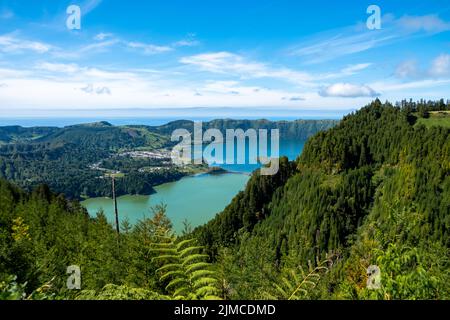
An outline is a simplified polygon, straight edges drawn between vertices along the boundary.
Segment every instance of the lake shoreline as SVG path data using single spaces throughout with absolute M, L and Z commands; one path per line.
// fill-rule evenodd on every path
M 163 182 L 159 184 L 152 186 L 152 192 L 135 194 L 119 193 L 117 194 L 117 198 L 125 196 L 150 196 L 156 194 L 155 188 L 168 183 L 173 183 L 189 177 L 195 177 L 203 175 L 208 175 L 208 174 L 212 175 L 235 174 L 242 174 L 251 176 L 252 173 L 248 173 L 236 171 L 230 171 L 220 167 L 210 167 L 205 170 L 200 170 L 200 172 L 195 172 L 184 175 L 177 179 Z M 100 199 L 100 198 L 112 200 L 112 197 L 106 196 L 82 196 L 76 200 L 81 203 L 87 200 L 92 199 Z
M 119 218 L 121 222 L 127 220 L 132 225 L 143 219 L 152 217 L 152 213 L 151 209 L 158 205 L 163 204 L 167 206 L 167 214 L 174 226 L 174 230 L 178 232 L 182 230 L 182 222 L 186 219 L 195 227 L 202 225 L 213 218 L 225 208 L 239 192 L 244 190 L 250 177 L 247 174 L 227 172 L 223 174 L 212 174 L 206 173 L 188 176 L 184 177 L 178 181 L 166 183 L 155 187 L 155 193 L 151 195 L 123 195 L 118 198 Z M 91 217 L 95 217 L 99 211 L 103 211 L 106 215 L 109 222 L 114 224 L 114 205 L 112 199 L 107 197 L 101 197 L 97 198 L 91 198 L 79 203 L 86 209 Z

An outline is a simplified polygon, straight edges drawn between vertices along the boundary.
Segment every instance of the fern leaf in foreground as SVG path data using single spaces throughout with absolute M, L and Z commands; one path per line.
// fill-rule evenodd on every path
M 267 294 L 267 298 L 277 300 L 299 300 L 306 299 L 310 290 L 316 287 L 321 278 L 321 274 L 328 272 L 328 268 L 326 265 L 331 261 L 326 260 L 318 263 L 316 267 L 309 266 L 307 271 L 301 266 L 296 269 L 289 269 L 285 270 L 284 274 L 281 278 L 279 284 L 274 284 L 274 288 L 273 292 Z
M 151 249 L 156 255 L 152 260 L 160 263 L 161 267 L 157 271 L 160 281 L 165 284 L 166 291 L 172 294 L 173 298 L 184 300 L 198 300 L 196 299 L 214 300 L 218 300 L 219 291 L 217 287 L 217 280 L 215 276 L 215 272 L 211 270 L 211 265 L 207 262 L 209 256 L 201 253 L 204 248 L 196 245 L 196 240 L 192 239 L 181 241 L 177 243 L 175 238 L 165 238 L 161 244 L 155 244 Z

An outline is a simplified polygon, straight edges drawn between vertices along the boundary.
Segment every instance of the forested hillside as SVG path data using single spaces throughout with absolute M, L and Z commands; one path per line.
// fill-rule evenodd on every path
M 378 100 L 354 114 L 345 117 L 338 126 L 325 132 L 320 132 L 308 141 L 301 156 L 295 163 L 296 169 L 292 171 L 292 165 L 284 161 L 280 171 L 281 175 L 291 172 L 290 177 L 277 178 L 253 176 L 245 191 L 237 196 L 226 210 L 205 226 L 197 229 L 194 233 L 218 260 L 219 264 L 229 266 L 231 286 L 237 291 L 233 298 L 258 298 L 272 289 L 272 284 L 311 264 L 326 260 L 330 270 L 315 289 L 309 292 L 309 297 L 358 299 L 363 298 L 417 298 L 432 299 L 449 297 L 450 255 L 450 148 L 449 129 L 445 127 L 416 125 L 420 110 L 450 109 L 444 102 L 403 103 L 397 106 L 382 104 Z M 381 270 L 382 290 L 367 290 L 367 269 L 371 265 L 377 265 Z M 222 250 L 223 245 L 232 250 Z
M 334 120 L 306 120 L 284 121 L 253 120 L 218 119 L 202 123 L 203 130 L 212 129 L 218 129 L 223 133 L 225 133 L 227 129 L 234 129 L 239 128 L 243 130 L 254 129 L 265 129 L 269 130 L 274 129 L 279 129 L 281 138 L 286 139 L 295 139 L 303 141 L 320 131 L 326 130 L 336 125 L 340 121 Z M 193 131 L 193 121 L 180 120 L 171 122 L 165 125 L 154 127 L 149 127 L 150 131 L 166 135 L 171 135 L 174 130 L 182 128 L 186 129 L 191 132 Z
M 106 171 L 97 169 L 94 165 L 123 151 L 142 148 L 152 150 L 164 147 L 168 144 L 169 138 L 143 129 L 124 127 L 115 127 L 105 122 L 91 124 L 73 126 L 62 128 L 34 128 L 4 127 L 0 129 L 7 138 L 0 147 L 0 177 L 17 184 L 21 187 L 30 190 L 42 184 L 48 184 L 53 191 L 64 194 L 68 197 L 74 199 L 79 199 L 84 196 L 111 196 L 111 181 L 107 178 Z M 117 183 L 117 191 L 118 195 L 129 194 L 149 194 L 153 192 L 153 186 L 164 182 L 177 180 L 185 174 L 171 168 L 163 171 L 137 172 L 140 167 L 136 167 L 127 174 L 121 176 Z M 148 166 L 160 164 L 148 162 Z M 110 170 L 113 174 L 116 170 Z M 30 139 L 31 135 L 36 138 Z

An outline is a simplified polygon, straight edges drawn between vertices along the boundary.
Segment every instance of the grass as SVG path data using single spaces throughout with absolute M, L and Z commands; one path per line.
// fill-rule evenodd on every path
M 433 111 L 435 112 L 430 112 L 430 117 L 428 118 L 419 118 L 417 121 L 417 125 L 423 124 L 425 127 L 440 126 L 450 128 L 450 111 Z

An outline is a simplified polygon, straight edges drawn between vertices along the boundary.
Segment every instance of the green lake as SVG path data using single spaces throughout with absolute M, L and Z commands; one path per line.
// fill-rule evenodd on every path
M 132 224 L 143 218 L 152 216 L 151 208 L 162 203 L 167 205 L 167 213 L 174 225 L 174 229 L 178 232 L 182 230 L 183 226 L 182 222 L 186 219 L 190 222 L 193 227 L 203 224 L 211 219 L 225 208 L 239 191 L 243 190 L 250 177 L 245 174 L 221 174 L 217 175 L 203 174 L 201 175 L 186 177 L 176 182 L 168 183 L 155 187 L 156 193 L 149 196 L 139 196 L 129 195 L 118 198 L 118 206 L 120 221 L 127 219 Z M 114 213 L 113 200 L 106 198 L 94 198 L 86 200 L 82 203 L 87 209 L 91 216 L 95 216 L 98 211 L 102 209 L 110 222 L 114 222 Z

